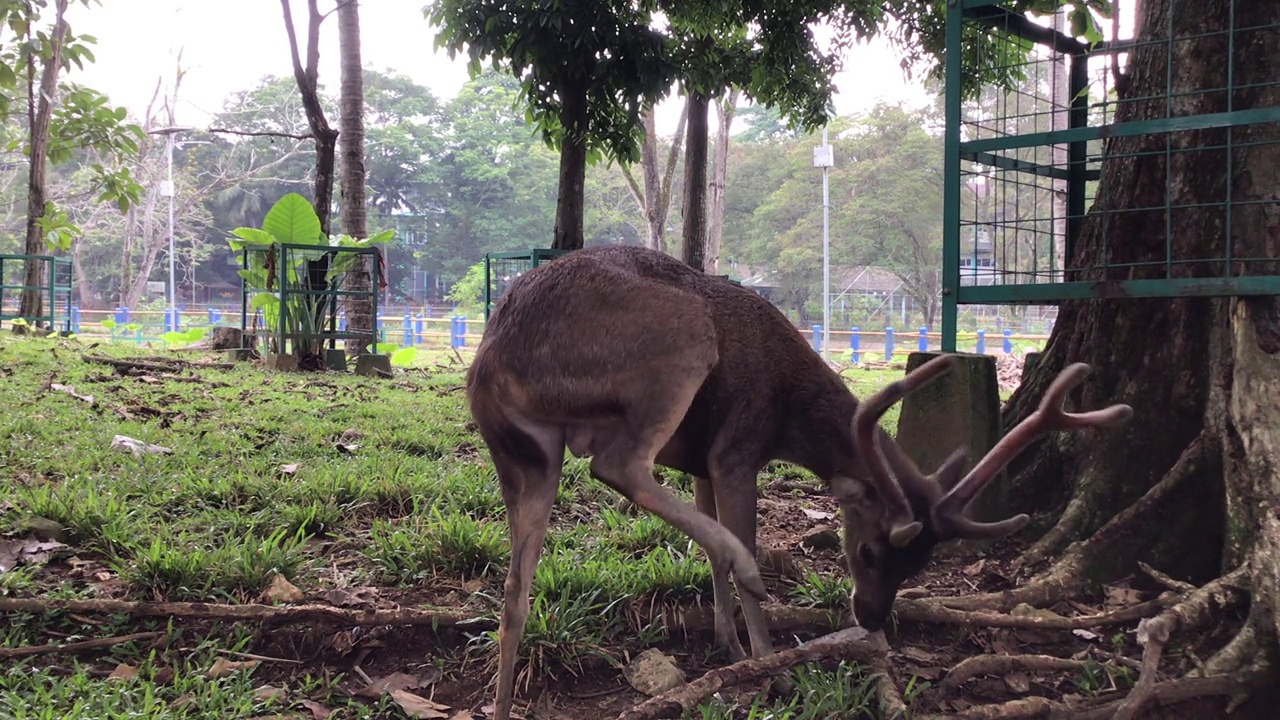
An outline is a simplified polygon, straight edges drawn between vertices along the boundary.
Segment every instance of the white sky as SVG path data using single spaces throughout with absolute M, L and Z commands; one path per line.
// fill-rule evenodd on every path
M 253 87 L 263 75 L 292 76 L 292 68 L 280 5 L 277 0 L 102 0 L 101 6 L 87 8 L 75 4 L 69 15 L 73 31 L 96 36 L 96 63 L 67 77 L 107 93 L 114 103 L 125 106 L 140 119 L 159 79 L 170 84 L 179 50 L 186 72 L 177 109 L 177 124 L 206 127 L 210 115 L 219 111 L 228 93 Z M 463 57 L 451 61 L 443 51 L 433 51 L 435 33 L 422 14 L 423 0 L 362 0 L 361 7 L 362 58 L 366 67 L 403 72 L 444 100 L 455 95 L 468 78 Z M 900 70 L 898 56 L 885 41 L 854 48 L 845 59 L 845 70 L 836 76 L 836 109 L 843 114 L 869 108 L 880 100 L 920 103 L 929 99 L 919 84 L 908 84 Z M 336 17 L 332 15 L 322 24 L 320 82 L 335 90 L 338 84 Z M 659 133 L 671 133 L 680 107 L 669 100 L 660 108 Z M 291 0 L 301 43 L 305 43 L 306 11 L 302 0 Z M 321 0 L 322 11 L 332 8 L 332 0 Z

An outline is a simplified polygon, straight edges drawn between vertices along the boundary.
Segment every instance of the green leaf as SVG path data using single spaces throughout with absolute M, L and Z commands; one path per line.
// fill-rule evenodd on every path
M 229 239 L 229 244 L 233 250 L 241 250 L 246 246 L 268 246 L 276 242 L 275 237 L 265 230 L 249 227 L 241 227 L 233 230 L 232 234 L 236 239 Z
M 289 193 L 276 202 L 268 212 L 263 222 L 263 229 L 281 243 L 302 244 L 319 244 L 321 233 L 321 223 L 310 202 L 297 193 Z
M 418 348 L 414 347 L 405 347 L 397 350 L 391 353 L 390 361 L 392 365 L 400 367 L 408 367 L 412 365 L 418 353 Z

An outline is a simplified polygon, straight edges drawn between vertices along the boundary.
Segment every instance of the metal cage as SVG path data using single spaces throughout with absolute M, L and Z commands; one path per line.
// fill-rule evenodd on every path
M 48 255 L 26 255 L 4 254 L 0 256 L 0 321 L 21 319 L 29 323 L 43 325 L 52 331 L 70 332 L 72 328 L 71 312 L 74 284 L 73 264 L 71 258 Z M 41 293 L 43 311 L 38 317 L 22 316 L 20 312 L 22 294 L 30 289 Z M 30 262 L 39 265 L 38 272 L 41 284 L 34 286 L 27 285 L 26 271 Z
M 565 250 L 545 249 L 532 249 L 523 251 L 488 253 L 484 254 L 484 317 L 487 322 L 494 306 L 513 281 L 525 272 L 569 252 Z

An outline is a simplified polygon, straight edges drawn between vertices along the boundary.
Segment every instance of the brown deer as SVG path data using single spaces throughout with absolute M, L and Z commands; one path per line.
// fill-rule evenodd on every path
M 1024 527 L 1026 514 L 987 524 L 966 518 L 965 508 L 991 478 L 1038 433 L 1116 423 L 1128 419 L 1132 410 L 1123 404 L 1084 414 L 1067 414 L 1060 407 L 1064 394 L 1089 371 L 1082 363 L 1068 368 L 1053 385 L 1037 412 L 1012 431 L 962 479 L 965 452 L 957 451 L 932 476 L 921 473 L 876 422 L 894 402 L 951 369 L 953 357 L 935 358 L 860 405 L 841 378 L 817 355 L 780 311 L 755 292 L 698 271 L 658 252 L 634 247 L 608 246 L 579 250 L 531 270 L 514 282 L 497 304 L 466 380 L 471 411 L 496 467 L 509 522 L 512 548 L 500 622 L 495 720 L 507 720 L 511 709 L 517 651 L 529 610 L 529 594 L 560 477 L 566 446 L 577 457 L 591 456 L 591 475 L 686 533 L 705 550 L 712 568 L 716 645 L 736 660 L 746 657 L 736 630 L 729 578 L 734 579 L 754 656 L 773 652 L 760 602 L 767 594 L 754 558 L 757 515 L 756 477 L 768 462 L 779 459 L 806 467 L 826 482 L 842 507 L 844 552 L 856 588 L 851 599 L 856 622 L 874 632 L 885 622 L 900 584 L 924 566 L 937 543 L 954 538 L 995 538 Z M 696 508 L 670 495 L 651 476 L 655 462 L 693 475 Z

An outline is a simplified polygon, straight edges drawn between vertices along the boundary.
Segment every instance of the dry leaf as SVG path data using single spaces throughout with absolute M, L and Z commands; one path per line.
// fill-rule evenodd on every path
M 336 449 L 343 454 L 353 454 L 360 446 L 359 444 L 349 443 L 342 443 L 340 442 L 335 444 Z
M 254 698 L 260 701 L 277 700 L 283 699 L 286 695 L 286 691 L 278 687 L 268 685 L 264 685 L 254 689 L 253 694 Z
M 300 701 L 300 705 L 311 713 L 314 720 L 325 720 L 331 715 L 333 711 L 322 705 L 314 701 L 305 699 Z
M 1030 678 L 1025 672 L 1014 672 L 1006 675 L 1003 678 L 1005 686 L 1012 692 L 1022 694 L 1029 692 L 1030 688 Z
M 1104 586 L 1105 600 L 1105 605 L 1109 607 L 1114 607 L 1118 606 L 1123 607 L 1138 604 L 1141 600 L 1141 592 L 1132 588 L 1113 586 Z
M 137 669 L 125 663 L 119 663 L 106 680 L 131 680 L 137 677 Z
M 122 435 L 115 435 L 110 446 L 113 449 L 124 450 L 130 451 L 135 457 L 140 457 L 147 454 L 172 454 L 173 450 L 167 447 L 147 443 L 137 439 Z
M 300 463 L 289 463 L 280 465 L 278 469 L 281 474 L 286 475 L 292 475 L 296 474 L 300 466 Z
M 816 520 L 825 520 L 834 518 L 833 513 L 806 508 L 802 508 L 803 513 L 809 518 Z
M 375 699 L 388 692 L 399 690 L 417 689 L 425 684 L 416 676 L 400 672 L 396 672 L 375 681 L 357 692 L 358 695 Z
M 216 679 L 225 677 L 241 670 L 250 670 L 258 665 L 259 661 L 255 660 L 241 661 L 234 661 L 219 657 L 215 661 L 211 668 L 206 672 L 206 677 L 210 679 Z
M 269 603 L 294 603 L 301 602 L 305 597 L 303 592 L 281 575 L 277 573 L 272 576 L 269 586 L 262 594 L 263 600 Z
M 929 664 L 937 662 L 939 658 L 934 654 L 929 652 L 921 648 L 913 646 L 905 646 L 897 650 L 899 654 L 918 663 Z
M 32 536 L 24 538 L 0 540 L 0 574 L 9 572 L 19 565 L 42 565 L 47 563 L 55 551 L 67 548 L 65 544 L 54 541 L 41 541 Z
M 1076 636 L 1089 641 L 1097 640 L 1100 636 L 1096 633 L 1085 629 L 1076 628 L 1071 631 Z
M 49 388 L 66 393 L 91 405 L 95 404 L 93 395 L 85 395 L 77 393 L 73 386 L 65 385 L 57 383 L 51 383 Z
M 472 715 L 469 710 L 462 710 L 450 717 L 450 720 L 473 720 Z
M 450 709 L 448 705 L 442 705 L 404 690 L 391 690 L 390 694 L 393 700 L 409 717 L 419 720 L 445 720 L 450 717 L 448 713 L 443 711 Z
M 985 558 L 984 558 L 964 567 L 962 571 L 965 575 L 974 576 L 981 574 L 985 566 Z

